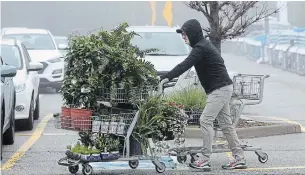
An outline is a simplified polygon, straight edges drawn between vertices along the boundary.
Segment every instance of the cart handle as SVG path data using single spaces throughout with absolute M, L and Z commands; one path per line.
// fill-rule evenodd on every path
M 169 82 L 169 79 L 167 78 L 162 80 L 161 81 L 158 86 L 158 90 L 157 92 L 160 96 L 163 92 L 163 88 L 165 83 Z
M 255 76 L 259 77 L 263 77 L 263 79 L 268 78 L 271 76 L 268 74 L 262 75 L 264 74 L 245 74 L 239 73 L 234 76 L 243 76 L 247 77 L 248 76 L 252 77 Z

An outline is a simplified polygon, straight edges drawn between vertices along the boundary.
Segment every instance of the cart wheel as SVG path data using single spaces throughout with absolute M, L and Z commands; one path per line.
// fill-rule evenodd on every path
M 165 171 L 166 167 L 164 163 L 162 162 L 160 162 L 161 166 L 159 168 L 156 164 L 155 168 L 158 173 L 163 173 Z
M 69 166 L 68 168 L 70 173 L 75 174 L 78 172 L 79 168 L 79 166 L 77 165 L 75 166 Z
M 181 164 L 185 163 L 187 159 L 187 156 L 178 156 L 177 159 L 177 161 Z
M 139 163 L 139 161 L 137 160 L 133 160 L 128 162 L 130 167 L 130 168 L 135 169 L 138 167 Z
M 93 170 L 92 166 L 88 165 L 90 164 L 85 164 L 83 167 L 82 171 L 83 175 L 92 175 L 93 174 Z
M 264 163 L 266 163 L 268 159 L 268 157 L 267 153 L 262 153 L 262 156 L 258 156 L 258 158 L 259 162 Z

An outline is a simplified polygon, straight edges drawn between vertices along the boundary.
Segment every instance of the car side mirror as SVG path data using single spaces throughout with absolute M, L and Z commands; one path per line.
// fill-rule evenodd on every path
M 15 76 L 17 72 L 16 68 L 13 66 L 6 65 L 2 65 L 1 68 L 1 77 L 15 77 Z
M 68 50 L 68 46 L 65 44 L 58 44 L 58 49 L 61 50 Z
M 30 62 L 29 65 L 29 71 L 38 71 L 42 69 L 43 69 L 43 64 L 42 64 L 38 62 Z

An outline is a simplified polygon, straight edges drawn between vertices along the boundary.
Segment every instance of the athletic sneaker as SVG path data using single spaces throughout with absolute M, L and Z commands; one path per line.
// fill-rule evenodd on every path
M 190 163 L 190 167 L 198 169 L 201 169 L 206 171 L 210 171 L 211 169 L 210 161 L 209 160 L 205 160 L 199 159 L 197 160 L 196 160 L 192 163 Z
M 233 161 L 227 164 L 223 165 L 222 166 L 223 169 L 245 169 L 247 168 L 246 164 L 246 160 L 244 159 L 236 160 L 235 158 Z

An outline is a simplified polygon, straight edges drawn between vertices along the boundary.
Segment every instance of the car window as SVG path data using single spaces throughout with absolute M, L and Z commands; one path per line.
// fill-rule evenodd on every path
M 3 62 L 9 65 L 16 67 L 16 69 L 22 69 L 23 64 L 22 63 L 21 55 L 20 50 L 17 46 L 7 45 L 1 45 L 0 54 L 3 59 Z
M 4 37 L 2 38 L 6 38 L 20 40 L 25 46 L 28 50 L 56 50 L 56 48 L 51 36 L 48 34 L 6 34 L 2 36 Z
M 25 59 L 25 61 L 28 68 L 29 66 L 30 61 L 31 63 L 31 59 L 27 51 L 26 47 L 22 44 L 21 43 L 23 50 L 22 48 L 23 52 L 24 55 Z
M 160 53 L 170 55 L 188 55 L 190 51 L 188 47 L 184 42 L 181 35 L 178 34 L 174 32 L 135 32 L 141 36 L 134 36 L 134 38 L 130 41 L 133 45 L 138 47 L 142 50 L 155 48 L 159 50 L 157 53 Z
M 63 44 L 68 45 L 68 41 L 67 38 L 61 37 L 55 37 L 55 43 L 56 41 L 57 45 L 59 44 Z

